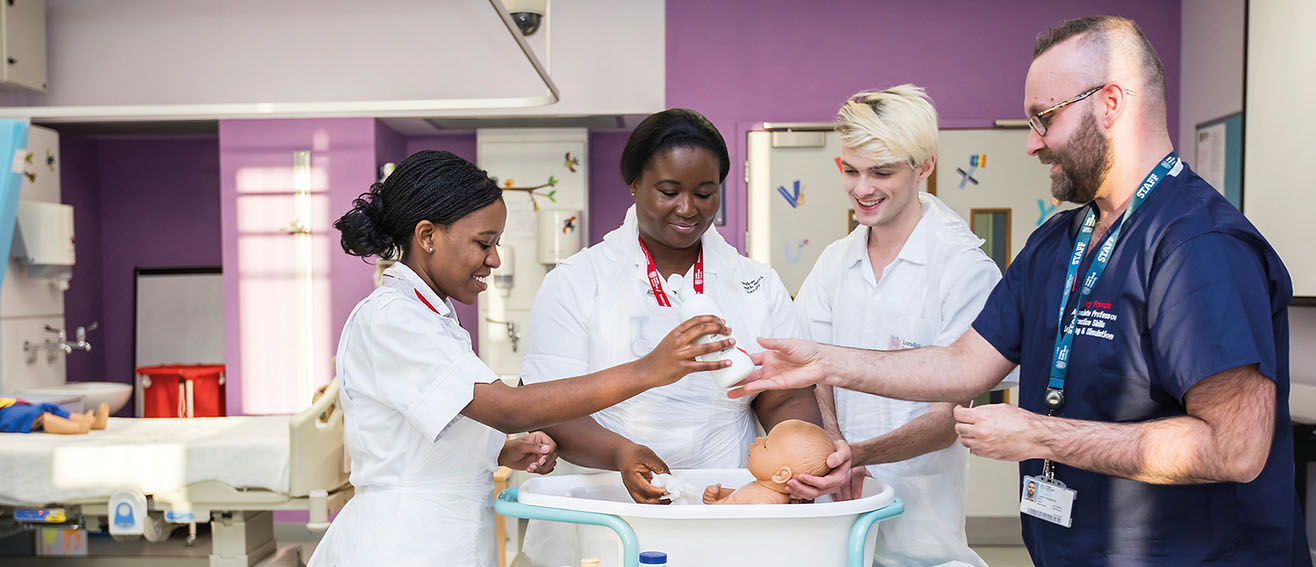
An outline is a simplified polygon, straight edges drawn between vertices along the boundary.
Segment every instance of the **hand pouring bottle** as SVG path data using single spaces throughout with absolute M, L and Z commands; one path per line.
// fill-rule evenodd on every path
M 707 314 L 727 320 L 712 298 L 705 294 L 695 293 L 691 286 L 685 285 L 684 278 L 681 274 L 672 274 L 667 281 L 667 286 L 680 300 L 679 315 L 682 322 L 694 317 Z M 730 360 L 732 365 L 710 372 L 715 383 L 723 389 L 729 389 L 742 380 L 754 369 L 754 365 L 748 354 L 736 346 L 700 356 L 698 360 L 705 361 Z M 698 345 L 728 338 L 720 335 L 708 334 L 697 340 Z

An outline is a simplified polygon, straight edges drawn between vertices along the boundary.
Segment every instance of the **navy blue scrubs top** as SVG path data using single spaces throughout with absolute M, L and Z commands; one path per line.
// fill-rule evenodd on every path
M 1292 294 L 1290 276 L 1272 248 L 1240 212 L 1186 166 L 1176 176 L 1167 176 L 1126 222 L 1109 264 L 1079 313 L 1065 385 L 1065 404 L 1055 416 L 1107 422 L 1137 422 L 1185 415 L 1184 393 L 1202 379 L 1232 368 L 1253 364 L 1276 384 L 1275 432 L 1265 468 L 1254 482 L 1175 486 L 1157 486 L 1056 465 L 1056 478 L 1077 491 L 1071 529 L 1022 515 L 1024 541 L 1037 565 L 1150 565 L 1312 565 L 1294 488 L 1292 434 L 1287 402 L 1289 391 L 1287 307 Z M 1046 413 L 1044 402 L 1068 260 L 1087 206 L 1057 214 L 1035 231 L 994 290 L 972 327 L 1006 358 L 1020 365 L 1019 406 L 1034 412 Z M 1021 475 L 1041 475 L 1042 460 L 1020 462 Z M 1089 254 L 1078 273 L 1085 274 L 1093 254 Z

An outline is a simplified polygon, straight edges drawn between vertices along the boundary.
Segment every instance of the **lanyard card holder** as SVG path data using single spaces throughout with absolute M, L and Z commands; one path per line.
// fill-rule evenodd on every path
M 1068 528 L 1072 526 L 1072 513 L 1073 503 L 1076 498 L 1076 491 L 1068 488 L 1060 480 L 1048 481 L 1041 477 L 1025 476 L 1023 480 L 1020 508 L 1021 513 Z

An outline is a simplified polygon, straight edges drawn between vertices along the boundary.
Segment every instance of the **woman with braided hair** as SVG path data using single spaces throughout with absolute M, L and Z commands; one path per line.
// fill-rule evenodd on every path
M 357 305 L 346 322 L 336 355 L 355 496 L 335 519 L 310 561 L 311 566 L 354 565 L 494 565 L 492 473 L 498 465 L 544 474 L 551 471 L 557 458 L 554 441 L 541 431 L 513 441 L 504 434 L 545 427 L 597 411 L 653 388 L 676 382 L 688 373 L 718 369 L 729 363 L 697 361 L 696 356 L 731 346 L 732 339 L 697 346 L 696 339 L 710 333 L 731 336 L 718 318 L 704 315 L 679 324 L 649 356 L 573 379 L 513 388 L 504 384 L 472 351 L 469 335 L 459 325 L 450 301 L 470 303 L 486 288 L 485 278 L 500 262 L 496 249 L 507 216 L 499 187 L 478 167 L 448 152 L 423 151 L 406 158 L 385 182 L 372 186 L 334 226 L 341 231 L 341 245 L 349 255 L 399 260 L 384 272 L 382 285 Z

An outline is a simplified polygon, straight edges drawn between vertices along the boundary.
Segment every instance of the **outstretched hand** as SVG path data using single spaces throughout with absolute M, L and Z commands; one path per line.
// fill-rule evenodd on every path
M 821 356 L 821 349 L 817 343 L 801 339 L 780 339 L 758 338 L 758 343 L 766 350 L 751 354 L 751 360 L 759 366 L 729 392 L 728 397 L 735 398 L 753 395 L 766 390 L 776 390 L 797 389 L 822 382 L 827 375 Z

